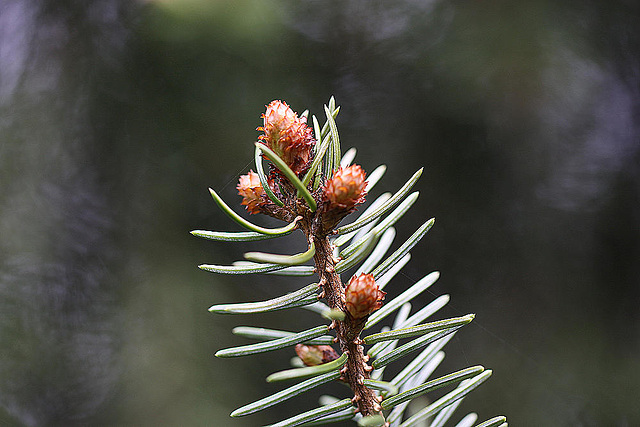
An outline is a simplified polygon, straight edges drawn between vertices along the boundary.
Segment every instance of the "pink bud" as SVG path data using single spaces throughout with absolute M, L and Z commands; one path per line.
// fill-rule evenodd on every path
M 344 208 L 350 208 L 364 201 L 364 197 L 366 194 L 365 188 L 367 183 L 365 179 L 366 178 L 364 170 L 358 165 L 352 165 L 345 168 L 341 168 L 336 171 L 331 179 L 328 180 L 325 186 L 325 196 L 332 206 Z
M 354 318 L 362 318 L 368 315 L 382 306 L 382 301 L 386 293 L 380 290 L 374 279 L 373 274 L 365 274 L 363 273 L 359 276 L 353 276 L 350 280 L 345 290 L 345 306 L 350 315 Z
M 315 140 L 312 135 L 312 130 L 306 123 L 306 117 L 299 118 L 297 114 L 284 102 L 277 100 L 273 100 L 267 107 L 266 111 L 262 116 L 264 120 L 263 126 L 257 128 L 258 131 L 264 131 L 263 135 L 258 138 L 273 151 L 298 175 L 303 172 L 309 161 L 312 155 L 312 149 L 315 144 Z
M 265 192 L 261 184 L 258 174 L 250 170 L 247 175 L 240 176 L 238 185 L 237 186 L 238 194 L 243 197 L 241 204 L 246 206 L 247 211 L 252 214 L 256 214 L 261 212 L 260 206 L 265 203 L 263 196 Z

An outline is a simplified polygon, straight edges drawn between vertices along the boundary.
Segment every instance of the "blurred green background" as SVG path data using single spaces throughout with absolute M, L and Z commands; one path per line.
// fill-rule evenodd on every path
M 274 99 L 285 99 L 298 113 L 307 108 L 318 116 L 331 94 L 342 107 L 338 120 L 343 147 L 358 147 L 357 162 L 370 172 L 380 163 L 388 164 L 388 174 L 373 194 L 398 188 L 418 167 L 425 166 L 418 203 L 397 227 L 399 246 L 425 218 L 436 216 L 436 226 L 414 250 L 406 272 L 387 288 L 391 296 L 432 270 L 443 272 L 433 294 L 451 293 L 452 301 L 444 316 L 475 312 L 478 317 L 449 344 L 442 374 L 477 363 L 494 369 L 494 377 L 465 400 L 458 415 L 477 410 L 481 419 L 504 413 L 513 426 L 640 426 L 640 90 L 640 5 L 634 0 L 563 2 L 547 1 L 367 1 L 161 0 L 138 3 L 121 0 L 0 0 L 0 426 L 254 426 L 272 422 L 316 406 L 317 392 L 244 419 L 227 418 L 231 410 L 281 387 L 265 384 L 263 376 L 287 366 L 292 351 L 224 361 L 212 357 L 216 349 L 246 343 L 229 332 L 234 325 L 259 325 L 297 330 L 317 324 L 315 316 L 302 310 L 292 318 L 280 312 L 260 318 L 213 316 L 206 309 L 213 303 L 266 299 L 303 286 L 307 281 L 266 276 L 222 277 L 198 270 L 198 263 L 231 263 L 249 248 L 283 253 L 305 245 L 298 239 L 237 245 L 199 240 L 187 233 L 193 229 L 238 230 L 213 204 L 206 187 L 218 188 L 229 203 L 237 205 L 236 177 L 249 169 L 263 106 Z

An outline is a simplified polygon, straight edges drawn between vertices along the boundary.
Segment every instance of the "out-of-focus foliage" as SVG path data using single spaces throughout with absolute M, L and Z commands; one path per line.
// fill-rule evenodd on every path
M 471 395 L 465 404 L 486 418 L 500 408 L 514 425 L 616 425 L 640 425 L 636 396 L 640 395 L 640 287 L 640 208 L 639 127 L 640 11 L 634 1 L 562 3 L 539 0 L 529 2 L 359 1 L 237 1 L 167 0 L 154 2 L 5 0 L 0 7 L 0 349 L 0 425 L 209 425 L 213 417 L 226 417 L 237 402 L 252 401 L 274 389 L 257 390 L 252 379 L 280 369 L 269 362 L 213 360 L 214 350 L 228 345 L 229 320 L 206 313 L 211 301 L 257 300 L 292 290 L 298 281 L 215 277 L 193 268 L 194 260 L 236 259 L 251 245 L 216 248 L 187 234 L 191 229 L 210 223 L 213 230 L 234 226 L 213 208 L 205 187 L 227 182 L 220 195 L 232 201 L 238 166 L 251 159 L 259 115 L 268 99 L 285 98 L 296 108 L 322 104 L 330 93 L 350 108 L 339 114 L 340 137 L 347 146 L 357 146 L 365 170 L 383 158 L 391 170 L 414 170 L 425 164 L 416 213 L 397 229 L 402 242 L 425 210 L 439 218 L 427 244 L 413 251 L 413 264 L 406 265 L 407 283 L 429 268 L 442 270 L 442 281 L 456 302 L 452 317 L 484 306 L 461 340 L 450 343 L 445 367 L 481 361 L 497 370 L 479 397 Z M 386 177 L 389 187 L 401 185 L 402 173 Z M 282 327 L 283 318 L 274 313 L 263 321 Z M 229 375 L 242 369 L 247 372 L 247 382 Z M 297 409 L 283 404 L 283 415 Z

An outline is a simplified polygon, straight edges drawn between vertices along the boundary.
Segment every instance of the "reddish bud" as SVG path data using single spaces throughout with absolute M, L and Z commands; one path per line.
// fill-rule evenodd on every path
M 359 276 L 353 276 L 350 280 L 345 290 L 345 305 L 347 310 L 353 318 L 362 318 L 368 315 L 382 306 L 382 301 L 386 293 L 380 290 L 374 279 L 373 274 L 363 274 Z
M 306 366 L 315 366 L 330 362 L 339 358 L 338 354 L 331 346 L 325 345 L 312 345 L 296 344 L 295 350 L 298 356 Z
M 240 176 L 238 185 L 237 186 L 238 194 L 243 197 L 241 204 L 246 206 L 247 211 L 252 214 L 256 214 L 261 212 L 260 206 L 265 203 L 263 196 L 265 192 L 261 184 L 258 174 L 250 170 L 247 175 Z
M 264 120 L 264 125 L 256 129 L 259 131 L 264 131 L 264 135 L 258 136 L 260 140 L 279 156 L 283 159 L 286 164 L 291 168 L 293 172 L 299 175 L 308 163 L 312 155 L 312 149 L 315 144 L 315 140 L 312 135 L 312 130 L 306 123 L 306 117 L 299 118 L 297 114 L 284 102 L 277 100 L 273 100 L 267 107 L 266 112 L 261 116 Z
M 324 191 L 327 199 L 332 206 L 343 208 L 350 208 L 363 202 L 366 194 L 365 188 L 367 183 L 365 179 L 366 178 L 364 170 L 358 165 L 352 165 L 345 168 L 339 168 L 334 174 L 332 178 L 327 181 Z

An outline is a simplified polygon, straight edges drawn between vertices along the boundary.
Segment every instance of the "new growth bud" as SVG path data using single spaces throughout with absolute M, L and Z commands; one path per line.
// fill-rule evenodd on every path
M 261 212 L 260 206 L 265 203 L 263 196 L 265 192 L 261 184 L 258 174 L 250 170 L 248 174 L 240 176 L 238 185 L 237 186 L 238 194 L 243 197 L 241 204 L 246 206 L 247 211 L 252 214 L 256 214 Z
M 334 173 L 333 177 L 328 180 L 325 186 L 325 196 L 332 207 L 347 208 L 351 208 L 358 204 L 362 203 L 366 194 L 365 188 L 367 183 L 365 179 L 366 178 L 364 170 L 358 165 L 352 165 L 345 168 L 340 168 Z
M 380 290 L 372 274 L 365 274 L 363 273 L 359 276 L 353 276 L 350 280 L 345 290 L 345 305 L 347 310 L 352 317 L 357 319 L 365 317 L 382 306 L 382 301 L 386 293 Z
M 330 362 L 339 358 L 338 354 L 331 346 L 325 345 L 314 345 L 296 344 L 295 350 L 298 356 L 306 366 L 315 366 Z
M 312 130 L 306 123 L 306 117 L 301 118 L 284 102 L 277 100 L 273 100 L 267 107 L 266 112 L 261 116 L 264 120 L 263 126 L 257 128 L 258 132 L 263 130 L 264 134 L 259 136 L 259 139 L 280 157 L 291 169 L 295 174 L 300 175 L 304 170 L 312 156 L 312 149 L 315 144 L 315 140 L 312 135 Z

